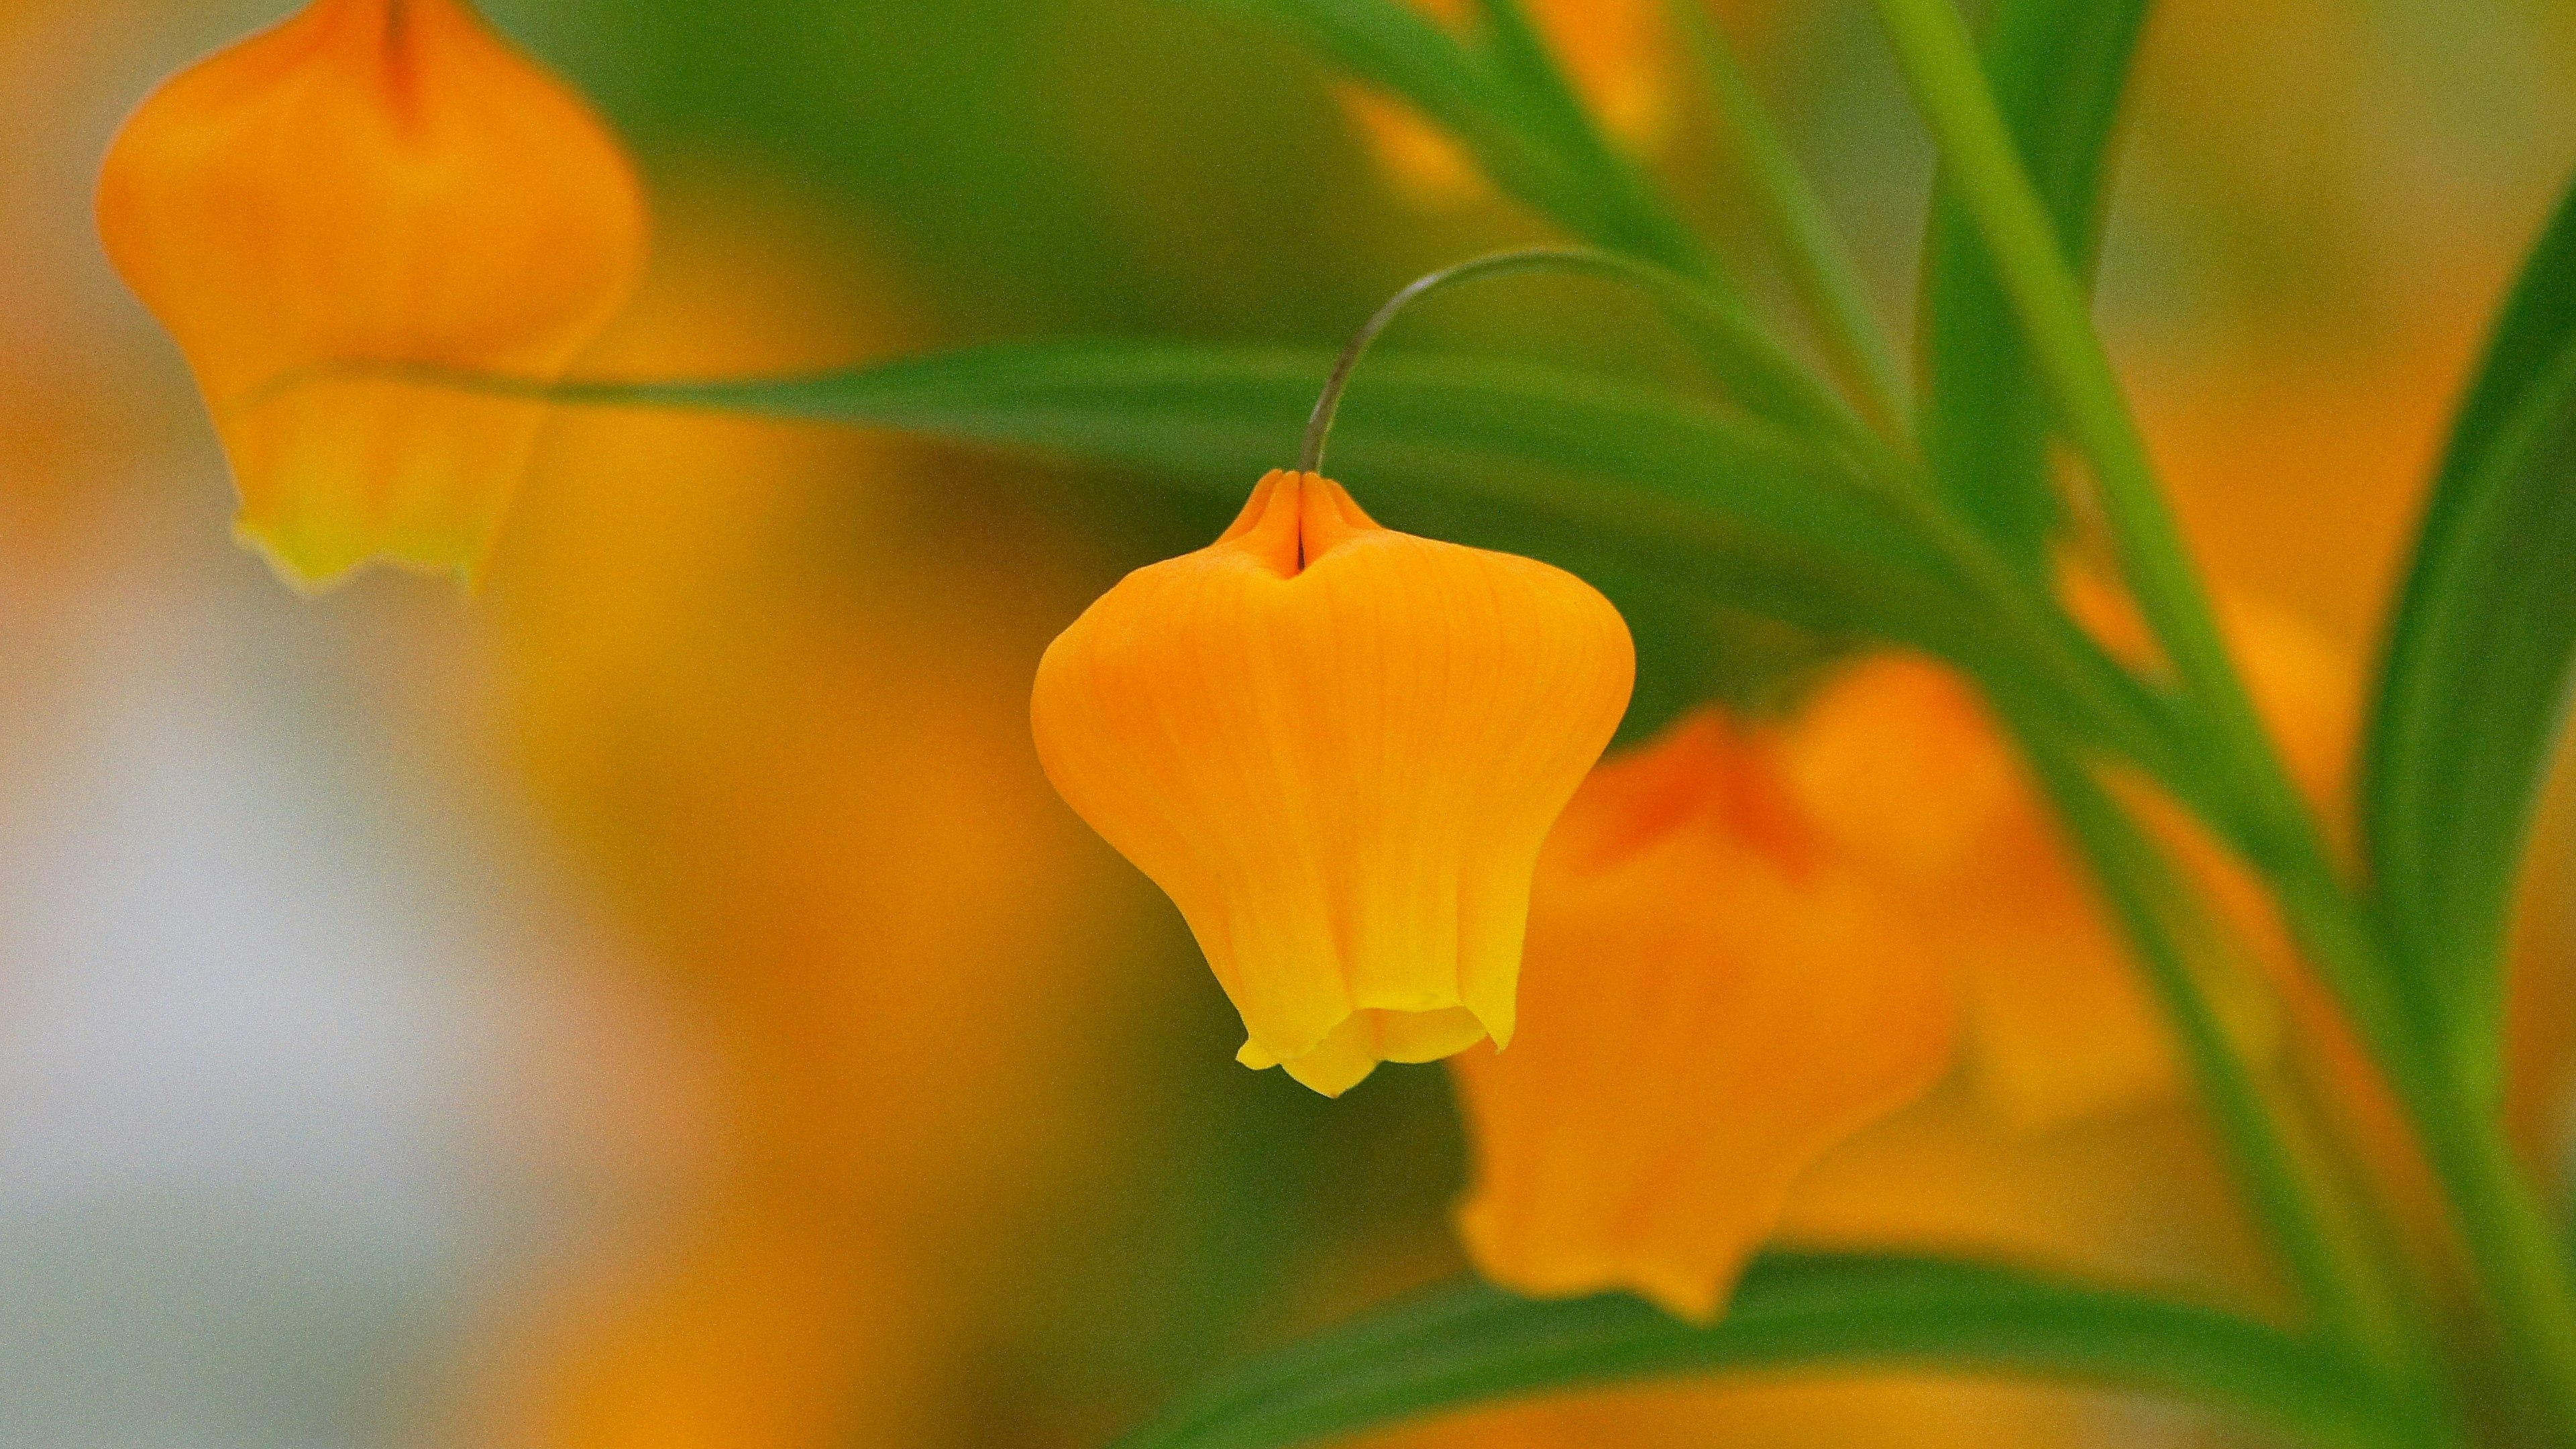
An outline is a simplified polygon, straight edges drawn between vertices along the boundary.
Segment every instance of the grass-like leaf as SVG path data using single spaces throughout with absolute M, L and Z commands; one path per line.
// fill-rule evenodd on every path
M 1234 1369 L 1118 1443 L 1117 1449 L 1280 1449 L 1463 1407 L 1572 1389 L 1661 1378 L 1761 1370 L 1960 1371 L 2150 1392 L 2219 1409 L 2327 1444 L 2404 1444 L 2415 1421 L 2344 1357 L 2223 1312 L 1993 1267 L 1902 1257 L 1782 1254 L 1756 1262 L 1720 1323 L 1695 1329 L 1626 1296 L 1540 1303 L 1471 1282 L 1436 1290 Z
M 1255 17 L 1303 41 L 1353 79 L 1403 100 L 1460 142 L 1500 188 L 1587 238 L 1598 240 L 1617 231 L 1613 220 L 1546 138 L 1547 120 L 1534 114 L 1476 53 L 1420 10 L 1391 0 L 1190 0 L 1204 7 Z
M 1952 187 L 1938 187 L 1927 235 L 1920 334 L 1925 387 L 1919 410 L 1923 445 L 1939 480 L 1958 506 L 2013 557 L 2032 569 L 2042 568 L 2059 511 L 2048 464 L 2049 404 L 2021 340 L 2020 327 L 1967 207 Z M 2097 255 L 2111 141 L 2132 56 L 2151 0 L 2002 0 L 1990 12 L 1984 46 L 1987 75 L 2025 163 L 2056 225 L 2064 252 L 2089 277 Z
M 2422 985 L 2443 1008 L 2457 1065 L 2488 1090 L 2497 1085 L 2503 1000 L 2502 958 L 2516 879 L 2538 792 L 2560 735 L 2576 642 L 2576 341 L 2576 185 L 2572 187 L 2534 249 L 2495 327 L 2483 366 L 2458 413 L 2390 630 L 2361 776 L 2368 847 L 2380 900 Z
M 1354 79 L 1399 97 L 1457 140 L 1500 188 L 1589 243 L 1645 257 L 1690 275 L 1718 282 L 1716 260 L 1634 167 L 1602 144 L 1531 34 L 1507 27 L 1492 52 L 1471 45 L 1401 0 L 1191 0 L 1201 6 L 1256 16 L 1301 39 Z
M 1720 406 L 1563 369 L 1490 360 L 1391 354 L 1374 360 L 1348 395 L 1334 439 L 1335 470 L 1371 508 L 1401 527 L 1413 498 L 1466 502 L 1503 525 L 1512 543 L 1552 536 L 1616 551 L 1640 571 L 1713 600 L 1829 634 L 1882 638 L 1946 656 L 2070 730 L 2147 750 L 2146 730 L 1998 622 L 1958 582 L 1943 553 L 1825 448 Z M 549 392 L 562 401 L 707 408 L 896 429 L 1144 466 L 1240 495 L 1265 468 L 1294 465 L 1299 430 L 1332 359 L 1321 353 L 1160 343 L 1058 342 L 968 349 L 831 375 L 702 383 L 574 386 Z

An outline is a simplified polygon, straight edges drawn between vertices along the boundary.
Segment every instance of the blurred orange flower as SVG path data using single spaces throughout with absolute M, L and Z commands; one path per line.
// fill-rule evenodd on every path
M 186 353 L 224 440 L 242 500 L 239 530 L 296 583 L 320 587 L 374 557 L 475 579 L 532 449 L 542 410 L 534 403 L 385 378 L 316 375 L 337 365 L 463 369 L 554 381 L 628 297 L 639 279 L 648 228 L 638 179 L 616 139 L 578 97 L 495 35 L 461 0 L 319 0 L 293 19 L 205 60 L 166 83 L 126 122 L 106 160 L 98 197 L 99 229 L 113 262 Z
M 1714 1318 L 1754 1250 L 1771 1234 L 1796 1179 L 1838 1142 L 1930 1091 L 1951 1064 L 1957 1015 L 1947 975 L 1908 917 L 1804 814 L 1788 787 L 1773 738 L 1746 736 L 1712 710 L 1680 723 L 1654 745 L 1604 765 L 1583 786 L 1542 852 L 1531 915 L 1522 1034 L 1509 1052 L 1477 1050 L 1453 1059 L 1477 1167 L 1459 1222 L 1473 1259 L 1487 1278 L 1525 1292 L 1552 1296 L 1631 1287 L 1683 1318 Z
M 495 1398 L 469 1411 L 465 1441 L 490 1449 L 789 1449 L 847 1443 L 920 1443 L 937 1421 L 936 1361 L 947 1313 L 938 1289 L 845 1222 L 765 1206 L 720 1213 L 675 1256 L 621 1272 L 592 1291 L 566 1295 L 488 1345 Z
M 1029 1225 L 1065 1211 L 1074 1175 L 1117 1171 L 1125 1113 L 1109 1108 L 1114 1032 L 1101 1018 L 1136 995 L 1116 973 L 1129 910 L 1110 859 L 1052 799 L 1025 732 L 1026 677 L 1053 624 L 1078 598 L 1076 548 L 997 503 L 963 522 L 973 478 L 883 437 L 715 414 L 568 409 L 546 432 L 528 505 L 498 549 L 488 590 L 502 729 L 542 808 L 638 945 L 657 954 L 706 1041 L 716 1149 L 664 1235 L 601 1246 L 605 1267 L 518 1308 L 480 1412 L 511 1447 L 918 1443 L 1026 1280 Z M 812 369 L 907 343 L 912 306 L 850 227 L 765 187 L 681 183 L 652 280 L 592 354 L 601 368 L 645 377 Z
M 1959 973 L 1968 995 L 1968 1066 L 1980 1096 L 2007 1120 L 2029 1130 L 2125 1111 L 2172 1094 L 2182 1084 L 2167 1025 L 2139 979 L 2124 933 L 2109 916 L 2086 870 L 1969 684 L 1942 666 L 1912 656 L 1868 657 L 1836 674 L 1805 705 L 1786 746 L 1793 788 L 1836 841 L 1917 905 L 1934 947 Z M 2236 597 L 2222 611 L 2258 704 L 2313 799 L 2337 799 L 2354 692 L 2330 654 L 2288 616 Z M 2201 885 L 2236 938 L 2253 948 L 2275 984 L 2298 974 L 2290 945 L 2256 883 L 2174 805 L 2126 779 L 2121 790 Z M 2214 969 L 2204 983 L 2241 1041 L 2259 1050 L 2277 1026 L 2268 988 L 2251 972 Z M 2142 648 L 2111 594 L 2079 579 L 2070 588 L 2077 610 L 2120 652 Z
M 1133 572 L 1054 641 L 1037 671 L 1032 720 L 1045 769 L 1072 808 L 1174 898 L 1246 1025 L 1245 1065 L 1276 1066 L 1325 1095 L 1339 1095 L 1385 1060 L 1432 1061 L 1484 1039 L 1510 1040 L 1531 870 L 1546 832 L 1618 725 L 1633 681 L 1633 646 L 1617 610 L 1580 579 L 1534 561 L 1385 530 L 1322 476 L 1275 471 L 1263 477 L 1236 523 L 1210 548 Z

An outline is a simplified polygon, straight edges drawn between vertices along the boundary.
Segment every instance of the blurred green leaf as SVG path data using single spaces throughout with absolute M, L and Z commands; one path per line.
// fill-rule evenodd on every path
M 1969 517 L 2019 563 L 2042 569 L 2058 510 L 2048 462 L 2050 411 L 2046 393 L 2025 352 L 2019 324 L 1963 198 L 1947 183 L 1938 187 L 1927 237 L 1920 332 L 1924 388 L 1919 420 L 1924 449 L 1943 487 Z M 2069 258 L 2089 277 L 2097 255 L 2109 168 L 2106 162 L 2130 63 L 2151 0 L 2001 0 L 1990 16 L 1984 43 L 1986 75 Z
M 1836 458 L 1719 406 L 1557 368 L 1501 360 L 1394 353 L 1374 358 L 1351 388 L 1335 434 L 1336 470 L 1373 499 L 1398 488 L 1473 495 L 1636 536 L 1652 555 L 1793 574 L 1839 596 L 1932 581 L 1942 572 L 1936 552 L 1874 501 Z M 1325 352 L 1157 342 L 1054 341 L 960 349 L 847 372 L 787 378 L 561 388 L 563 401 L 692 407 L 903 429 L 975 441 L 1023 445 L 1165 470 L 1243 494 L 1264 469 L 1294 465 L 1301 428 L 1333 360 Z
M 1494 43 L 1490 54 L 1460 40 L 1416 8 L 1395 0 L 1194 0 L 1205 7 L 1254 15 L 1300 37 L 1356 79 L 1400 98 L 1459 141 L 1496 185 L 1585 240 L 1714 281 L 1716 260 L 1639 171 L 1604 145 L 1533 32 L 1509 9 L 1484 13 Z
M 1542 144 L 1579 178 L 1595 199 L 1608 229 L 1593 238 L 1707 281 L 1722 282 L 1721 267 L 1703 241 L 1684 224 L 1663 193 L 1632 160 L 1618 152 L 1605 138 L 1521 0 L 1478 0 L 1484 51 L 1506 92 L 1535 127 Z M 1728 281 L 1721 288 L 1732 298 L 1736 289 Z
M 1688 1326 L 1626 1296 L 1537 1303 L 1473 1282 L 1434 1291 L 1239 1367 L 1176 1405 L 1158 1421 L 1120 1441 L 1117 1449 L 1278 1449 L 1493 1400 L 1640 1380 L 1756 1369 L 1932 1369 L 2018 1376 L 2156 1393 L 2227 1410 L 2330 1443 L 2392 1443 L 2410 1422 L 2360 1368 L 2334 1353 L 2223 1312 L 1996 1268 L 1901 1257 L 1772 1254 L 1753 1265 L 1724 1319 L 1706 1328 Z
M 1250 15 L 1303 40 L 1356 80 L 1402 99 L 1465 145 L 1498 185 L 1588 235 L 1605 223 L 1579 183 L 1539 137 L 1542 127 L 1476 53 L 1420 10 L 1391 0 L 1194 0 L 1205 9 Z
M 1409 493 L 1468 500 L 1503 519 L 1590 547 L 1612 546 L 1643 575 L 1679 584 L 1710 600 L 1815 631 L 1904 643 L 1950 658 L 2026 708 L 2120 749 L 2146 749 L 2137 723 L 2083 692 L 2098 681 L 2069 678 L 2065 662 L 2011 631 L 1961 585 L 1937 543 L 1888 506 L 1835 455 L 1722 407 L 1585 374 L 1498 360 L 1391 354 L 1373 360 L 1348 395 L 1335 436 L 1336 470 L 1376 512 L 1400 523 Z M 1322 353 L 1145 342 L 1053 342 L 968 349 L 823 376 L 696 383 L 577 386 L 550 391 L 562 401 L 694 407 L 901 429 L 972 441 L 1021 445 L 1162 470 L 1240 497 L 1266 468 L 1294 465 L 1299 430 L 1332 360 Z
M 1710 94 L 1717 104 L 1747 192 L 1790 285 L 1869 426 L 1891 440 L 1905 435 L 1909 413 L 1898 363 L 1869 305 L 1867 285 L 1846 243 L 1745 72 L 1731 40 L 1709 15 L 1706 0 L 1666 0 L 1666 10 L 1702 69 Z
M 2379 897 L 2405 949 L 2406 964 L 2444 1007 L 2456 1062 L 2489 1091 L 2499 1086 L 2504 989 L 2502 962 L 2515 884 L 2536 801 L 2564 722 L 2571 660 L 2576 660 L 2576 350 L 2576 187 L 2572 187 L 2532 252 L 2498 320 L 2481 371 L 2460 408 L 2390 631 L 2361 774 L 2367 843 Z

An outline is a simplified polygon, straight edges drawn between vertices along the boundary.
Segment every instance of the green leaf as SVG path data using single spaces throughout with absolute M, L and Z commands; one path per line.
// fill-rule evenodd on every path
M 2404 948 L 2405 964 L 2441 1008 L 2457 1065 L 2490 1092 L 2499 1085 L 2504 992 L 2503 958 L 2518 872 L 2536 801 L 2561 733 L 2576 642 L 2576 326 L 2576 186 L 2572 186 L 2532 253 L 2496 325 L 2483 366 L 2458 413 L 2389 634 L 2360 778 L 2368 851 L 2380 901 Z
M 1587 238 L 1613 228 L 1597 199 L 1544 139 L 1545 126 L 1472 50 L 1417 8 L 1390 0 L 1195 0 L 1203 7 L 1252 15 L 1302 39 L 1353 78 L 1407 102 L 1465 146 L 1491 178 L 1505 190 Z
M 1943 487 L 1968 517 L 2026 567 L 2041 569 L 2058 514 L 2048 463 L 2049 405 L 1974 220 L 1954 186 L 1939 186 L 1927 237 L 1921 331 L 1924 390 L 1919 419 L 1924 448 Z M 2151 0 L 2004 0 L 1993 8 L 1984 44 L 1986 72 L 2017 146 L 2069 256 L 2089 280 L 2097 254 L 2108 175 L 2107 158 L 2130 62 Z
M 1933 1370 L 2005 1375 L 2170 1395 L 2336 1444 L 2395 1443 L 2414 1420 L 2344 1357 L 2224 1312 L 1990 1267 L 1902 1257 L 1773 1254 L 1755 1262 L 1722 1321 L 1693 1328 L 1626 1296 L 1535 1303 L 1477 1283 L 1445 1287 L 1239 1367 L 1119 1442 L 1116 1449 L 1280 1449 L 1453 1409 L 1536 1394 L 1650 1379 L 1749 1370 Z
M 1862 575 L 1938 570 L 1928 547 L 1876 507 L 1828 455 L 1720 407 L 1583 373 L 1492 359 L 1393 353 L 1376 357 L 1352 387 L 1335 434 L 1336 471 L 1355 483 L 1497 497 L 1634 532 L 1671 525 L 1723 558 L 1737 548 L 1798 548 L 1819 569 Z M 831 374 L 698 383 L 580 386 L 555 391 L 558 400 L 697 407 L 810 420 L 876 425 L 1142 465 L 1210 480 L 1227 492 L 1246 492 L 1261 470 L 1294 464 L 1301 427 L 1333 360 L 1321 351 L 1152 342 L 1048 341 L 964 349 Z M 1590 480 L 1585 490 L 1557 486 L 1567 475 Z
M 1520 0 L 1477 0 L 1483 26 L 1483 52 L 1505 90 L 1536 129 L 1533 135 L 1585 185 L 1600 219 L 1588 236 L 1599 244 L 1634 253 L 1713 284 L 1731 296 L 1737 291 L 1715 257 L 1641 168 L 1606 139 Z
M 1348 395 L 1335 436 L 1335 470 L 1372 509 L 1400 525 L 1410 495 L 1472 500 L 1501 520 L 1607 550 L 1649 576 L 1681 584 L 1705 598 L 1824 633 L 1882 638 L 1947 656 L 2035 710 L 2095 737 L 2136 738 L 2032 652 L 1963 590 L 1938 547 L 1886 506 L 1832 453 L 1716 405 L 1544 365 L 1399 354 L 1374 359 Z M 1161 343 L 1062 342 L 973 348 L 824 376 L 703 383 L 572 386 L 548 391 L 561 401 L 694 407 L 895 428 L 978 442 L 1027 446 L 1163 470 L 1239 497 L 1266 468 L 1293 465 L 1300 428 L 1332 360 L 1322 353 Z
M 1353 77 L 1403 99 L 1460 142 L 1498 186 L 1577 236 L 1600 246 L 1639 255 L 1712 282 L 1719 280 L 1715 259 L 1638 170 L 1603 145 L 1526 27 L 1501 26 L 1495 55 L 1472 48 L 1413 6 L 1394 0 L 1195 0 L 1203 6 L 1255 15 L 1301 38 Z

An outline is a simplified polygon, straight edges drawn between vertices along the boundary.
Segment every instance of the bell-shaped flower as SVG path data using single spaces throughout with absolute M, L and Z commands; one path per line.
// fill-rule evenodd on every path
M 1922 942 L 1911 918 L 1802 813 L 1783 776 L 1775 742 L 1708 710 L 1681 722 L 1653 745 L 1602 766 L 1578 793 L 1543 850 L 1533 896 L 1523 985 L 1524 1029 L 1510 1050 L 1455 1058 L 1475 1172 L 1458 1220 L 1470 1254 L 1485 1277 L 1519 1291 L 1548 1297 L 1629 1288 L 1687 1319 L 1714 1318 L 1809 1167 L 1856 1133 L 1929 1093 L 1954 1059 L 1956 1014 L 1949 974 Z
M 461 0 L 318 0 L 292 19 L 208 58 L 165 83 L 123 126 L 106 160 L 98 198 L 100 232 L 113 263 L 186 354 L 223 440 L 242 502 L 238 529 L 296 582 L 318 587 L 375 557 L 474 578 L 486 556 L 542 420 L 534 401 L 440 386 L 422 374 L 456 370 L 556 381 L 639 282 L 648 228 L 639 180 L 616 138 L 578 96 L 491 31 Z
M 1376 525 L 1336 483 L 1311 473 L 1271 472 L 1215 545 L 1131 573 L 1051 644 L 1037 672 L 1032 717 L 1042 763 L 1066 802 L 1175 900 L 1246 1026 L 1245 1065 L 1278 1066 L 1316 1091 L 1338 1096 L 1383 1061 L 1433 1061 L 1484 1039 L 1510 1040 L 1531 872 L 1543 838 L 1622 718 L 1633 679 L 1633 646 L 1617 610 L 1579 578 L 1528 559 L 1419 538 Z

